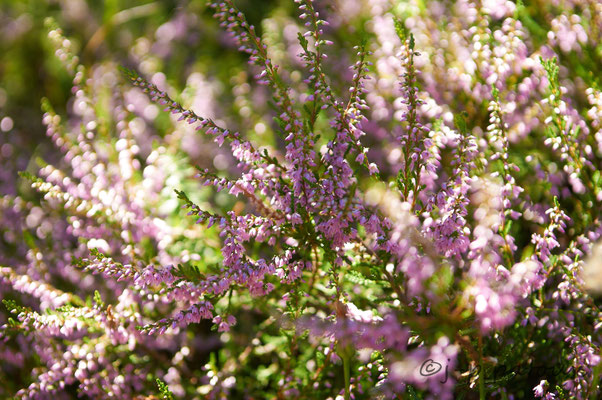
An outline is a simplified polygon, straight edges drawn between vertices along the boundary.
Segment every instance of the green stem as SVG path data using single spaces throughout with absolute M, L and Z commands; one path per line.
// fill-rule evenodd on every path
M 485 376 L 484 372 L 483 353 L 483 344 L 482 337 L 483 336 L 479 335 L 479 361 L 480 365 L 479 378 L 479 399 L 481 400 L 485 400 Z
M 349 358 L 346 354 L 343 358 L 344 377 L 345 383 L 345 400 L 350 400 L 350 365 Z

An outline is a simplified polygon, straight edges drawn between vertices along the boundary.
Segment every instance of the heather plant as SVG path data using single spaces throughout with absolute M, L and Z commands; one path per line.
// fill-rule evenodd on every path
M 158 70 L 142 39 L 124 67 L 110 60 L 90 66 L 82 64 L 71 41 L 54 21 L 46 25 L 64 69 L 73 81 L 72 98 L 63 116 L 43 100 L 45 130 L 61 156 L 51 163 L 36 158 L 20 176 L 33 190 L 8 184 L 0 203 L 0 289 L 5 307 L 0 334 L 2 395 L 18 398 L 271 398 L 344 399 L 403 398 L 595 399 L 600 396 L 601 315 L 592 276 L 596 276 L 595 244 L 600 237 L 602 97 L 600 93 L 602 8 L 596 2 L 572 1 L 529 4 L 501 0 L 440 2 L 334 1 L 295 0 L 293 14 L 281 10 L 255 28 L 232 0 L 208 4 L 224 32 L 223 46 L 237 48 L 248 60 L 247 72 L 231 78 L 233 98 L 201 71 L 191 75 L 181 95 Z M 179 14 L 163 32 L 185 32 L 187 16 Z M 0 148 L 13 169 L 15 144 L 6 143 Z

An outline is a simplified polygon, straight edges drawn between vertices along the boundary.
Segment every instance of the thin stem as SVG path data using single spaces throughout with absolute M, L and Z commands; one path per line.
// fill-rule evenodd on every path
M 346 354 L 343 358 L 344 377 L 345 383 L 345 400 L 350 400 L 350 367 L 349 356 L 347 355 Z
M 478 339 L 479 347 L 479 361 L 480 365 L 479 378 L 479 396 L 480 400 L 485 400 L 485 379 L 483 357 L 483 340 L 481 335 L 479 335 L 479 341 Z

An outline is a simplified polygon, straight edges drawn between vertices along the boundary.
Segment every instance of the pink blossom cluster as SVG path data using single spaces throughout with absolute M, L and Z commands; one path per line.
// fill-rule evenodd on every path
M 600 218 L 602 195 L 602 96 L 594 78 L 580 73 L 566 56 L 600 58 L 599 45 L 588 37 L 602 32 L 602 19 L 581 1 L 563 3 L 571 18 L 546 7 L 547 29 L 540 27 L 526 4 L 507 1 L 411 1 L 396 6 L 386 1 L 340 0 L 341 10 L 364 9 L 346 16 L 316 0 L 294 0 L 296 18 L 275 16 L 257 30 L 231 0 L 208 4 L 225 33 L 224 46 L 235 46 L 250 63 L 243 82 L 233 89 L 240 112 L 220 115 L 209 99 L 196 108 L 204 93 L 190 99 L 179 95 L 135 48 L 133 68 L 118 73 L 113 62 L 86 68 L 59 27 L 49 31 L 58 56 L 73 80 L 73 97 L 63 118 L 44 100 L 44 126 L 60 157 L 21 174 L 33 192 L 3 191 L 0 201 L 0 289 L 7 311 L 0 314 L 0 354 L 11 354 L 0 378 L 32 366 L 30 376 L 14 395 L 18 398 L 70 398 L 73 393 L 90 398 L 233 398 L 326 398 L 330 399 L 409 398 L 442 399 L 476 396 L 480 398 L 596 398 L 600 395 L 602 320 L 595 291 L 583 278 L 600 266 L 593 250 L 602 233 Z M 297 32 L 298 54 L 279 52 L 273 38 L 281 17 Z M 180 14 L 157 30 L 156 50 L 170 54 L 162 34 L 185 38 L 187 16 Z M 360 25 L 365 39 L 350 47 L 339 38 Z M 543 363 L 560 365 L 558 373 L 547 377 L 525 367 Z M 270 93 L 271 110 L 252 103 Z M 218 89 L 198 76 L 195 87 Z M 163 117 L 170 119 L 168 133 L 160 129 Z M 511 371 L 499 380 L 498 370 Z

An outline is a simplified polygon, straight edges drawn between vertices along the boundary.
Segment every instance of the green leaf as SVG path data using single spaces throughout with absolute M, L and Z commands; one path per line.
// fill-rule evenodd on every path
M 403 22 L 400 19 L 396 18 L 394 19 L 395 29 L 395 30 L 398 36 L 403 43 L 406 39 L 409 33 Z
M 506 222 L 506 224 L 503 231 L 503 235 L 506 236 L 509 234 L 512 224 L 513 221 L 509 219 Z
M 102 300 L 100 293 L 96 290 L 95 289 L 94 296 L 94 301 L 99 307 L 104 308 L 104 304 L 105 304 Z
M 456 127 L 460 133 L 467 133 L 468 131 L 466 119 L 468 115 L 465 111 L 457 115 L 456 113 L 454 116 L 454 123 Z
M 195 282 L 199 282 L 205 279 L 205 276 L 201 272 L 198 266 L 190 264 L 178 264 L 174 272 L 174 274 L 189 281 Z
M 167 385 L 163 381 L 158 378 L 157 377 L 156 382 L 156 383 L 158 387 L 161 398 L 165 400 L 173 400 L 173 394 L 169 389 Z
M 33 249 L 37 249 L 37 246 L 35 242 L 35 237 L 32 233 L 27 230 L 23 230 L 23 238 L 28 248 Z

